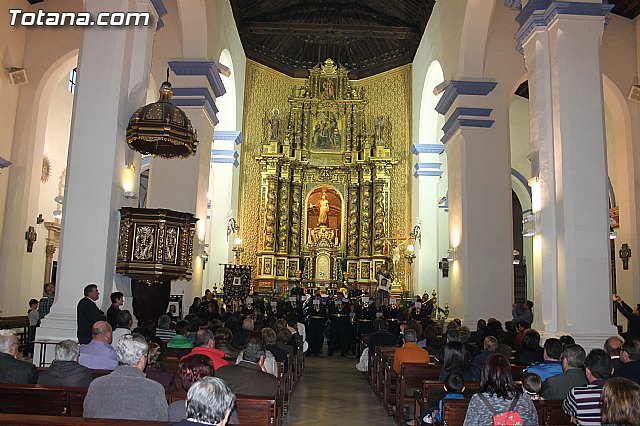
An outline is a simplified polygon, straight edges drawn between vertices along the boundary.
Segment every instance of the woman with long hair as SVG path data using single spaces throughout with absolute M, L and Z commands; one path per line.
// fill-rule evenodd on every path
M 606 381 L 602 390 L 601 399 L 602 425 L 629 426 L 636 426 L 640 425 L 640 385 L 630 380 L 620 377 L 615 377 Z
M 488 357 L 483 368 L 478 393 L 472 396 L 463 426 L 485 425 L 496 424 L 494 417 L 503 414 L 514 418 L 518 415 L 524 425 L 538 425 L 538 419 L 535 406 L 527 394 L 522 394 L 514 382 L 511 373 L 511 367 L 508 360 L 504 355 L 496 353 Z
M 465 382 L 474 381 L 478 381 L 480 378 L 480 369 L 469 362 L 468 355 L 463 343 L 455 341 L 447 343 L 444 348 L 444 358 L 443 369 L 440 375 L 440 381 L 443 383 L 447 376 L 454 373 L 459 375 L 463 378 Z

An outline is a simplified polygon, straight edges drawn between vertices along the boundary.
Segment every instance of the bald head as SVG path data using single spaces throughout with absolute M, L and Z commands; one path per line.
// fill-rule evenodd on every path
M 624 340 L 618 336 L 613 336 L 608 338 L 605 342 L 604 349 L 609 356 L 615 356 L 619 355 L 618 351 L 620 347 L 624 344 Z
M 112 342 L 112 328 L 107 321 L 97 321 L 92 328 L 92 340 L 105 342 L 111 344 Z

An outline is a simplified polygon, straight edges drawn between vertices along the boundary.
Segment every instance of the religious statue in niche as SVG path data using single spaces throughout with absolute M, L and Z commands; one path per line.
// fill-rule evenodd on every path
M 330 206 L 329 202 L 326 197 L 326 192 L 327 191 L 323 190 L 321 200 L 315 205 L 310 203 L 310 208 L 314 208 L 317 207 L 319 211 L 318 220 L 318 224 L 321 226 L 328 226 L 329 224 L 328 217 L 329 219 L 329 214 Z
M 329 111 L 319 111 L 316 115 L 312 136 L 311 147 L 312 150 L 321 151 L 340 151 L 342 147 L 342 138 L 338 118 L 336 113 Z
M 270 125 L 271 131 L 271 140 L 278 140 L 280 128 L 280 118 L 279 114 L 280 114 L 279 110 L 277 108 L 272 110 L 272 115 L 270 119 L 268 120 Z
M 335 84 L 334 79 L 325 79 L 322 83 L 321 88 L 320 99 L 327 100 L 334 100 L 336 91 L 335 88 Z

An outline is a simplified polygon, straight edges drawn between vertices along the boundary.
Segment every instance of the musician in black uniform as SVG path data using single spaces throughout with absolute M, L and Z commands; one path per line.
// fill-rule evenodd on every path
M 327 314 L 326 307 L 321 304 L 321 298 L 318 293 L 309 305 L 308 305 L 306 313 L 307 325 L 307 338 L 309 345 L 308 356 L 319 356 L 321 353 L 324 340 L 324 330 L 327 319 Z
M 273 319 L 278 319 L 283 318 L 284 314 L 284 310 L 282 306 L 276 300 L 272 300 L 270 303 L 268 310 L 265 313 L 266 317 L 271 321 Z
M 348 323 L 349 319 L 348 315 L 350 311 L 348 301 L 342 292 L 338 292 L 336 298 L 329 306 L 330 333 L 329 344 L 329 350 L 328 355 L 332 356 L 335 351 L 340 351 L 341 356 L 345 357 L 347 353 L 347 341 Z

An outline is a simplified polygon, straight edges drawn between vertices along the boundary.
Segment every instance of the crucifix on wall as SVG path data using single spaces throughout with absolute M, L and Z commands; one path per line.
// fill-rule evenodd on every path
M 33 249 L 33 245 L 37 239 L 37 234 L 34 227 L 30 225 L 25 235 L 25 239 L 27 242 L 27 252 L 31 253 Z
M 623 263 L 623 268 L 624 270 L 628 270 L 628 263 L 629 259 L 631 256 L 631 250 L 628 245 L 627 243 L 623 243 L 619 252 L 619 256 Z

